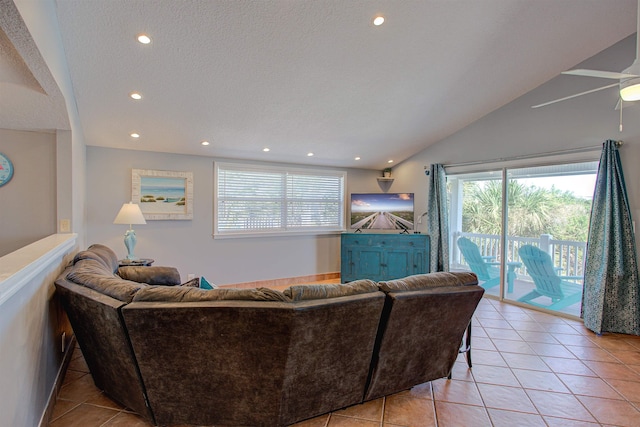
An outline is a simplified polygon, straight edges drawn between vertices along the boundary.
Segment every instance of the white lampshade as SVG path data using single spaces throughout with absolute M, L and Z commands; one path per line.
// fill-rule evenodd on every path
M 132 202 L 123 204 L 113 223 L 116 224 L 127 224 L 131 225 L 136 224 L 147 224 L 138 204 Z

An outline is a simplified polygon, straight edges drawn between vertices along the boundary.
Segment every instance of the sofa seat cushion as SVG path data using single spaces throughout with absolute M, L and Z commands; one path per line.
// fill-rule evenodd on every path
M 179 272 L 175 267 L 155 266 L 126 266 L 118 268 L 117 273 L 123 279 L 141 283 L 145 283 L 151 285 L 159 285 L 174 286 L 182 284 Z
M 381 290 L 386 293 L 393 292 L 398 292 L 413 291 L 437 287 L 476 285 L 479 283 L 477 277 L 474 273 L 466 272 L 435 272 L 437 273 L 420 274 L 406 277 L 401 279 L 379 282 L 378 285 Z
M 229 288 L 219 288 L 210 290 L 193 287 L 179 286 L 175 287 L 157 286 L 149 286 L 137 292 L 133 298 L 133 302 L 189 302 L 231 300 L 256 301 L 289 301 L 289 298 L 285 296 L 282 292 L 266 288 L 245 289 Z
M 105 267 L 103 262 L 93 259 L 81 259 L 76 262 L 67 275 L 67 279 L 75 283 L 95 290 L 103 294 L 127 303 L 131 301 L 135 293 L 148 285 L 126 280 L 108 271 Z
M 304 285 L 299 285 L 291 286 L 282 292 L 293 301 L 311 300 L 341 297 L 376 292 L 378 291 L 378 287 L 375 282 L 368 279 L 362 279 L 343 284 L 326 284 Z

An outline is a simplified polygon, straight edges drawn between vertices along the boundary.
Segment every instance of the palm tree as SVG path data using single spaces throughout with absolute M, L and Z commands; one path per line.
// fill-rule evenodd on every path
M 554 188 L 548 189 L 525 185 L 517 180 L 509 180 L 507 188 L 508 235 L 524 237 L 537 237 L 543 234 L 551 234 L 561 239 L 585 241 L 588 226 L 590 201 L 578 198 L 569 192 L 563 192 Z M 474 181 L 465 182 L 463 188 L 463 232 L 487 234 L 502 234 L 502 184 L 500 180 Z

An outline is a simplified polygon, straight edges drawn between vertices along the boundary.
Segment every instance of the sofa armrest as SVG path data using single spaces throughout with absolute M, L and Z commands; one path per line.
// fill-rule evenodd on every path
M 133 281 L 140 283 L 146 283 L 152 285 L 164 285 L 173 286 L 182 284 L 179 272 L 175 267 L 153 266 L 125 266 L 118 268 L 117 273 L 122 279 Z

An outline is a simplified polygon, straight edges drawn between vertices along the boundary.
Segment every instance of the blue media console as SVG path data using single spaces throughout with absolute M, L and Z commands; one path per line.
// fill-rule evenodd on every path
M 341 237 L 341 282 L 344 283 L 359 279 L 370 279 L 376 281 L 392 280 L 415 274 L 429 273 L 430 241 L 428 235 L 419 234 L 343 233 Z

